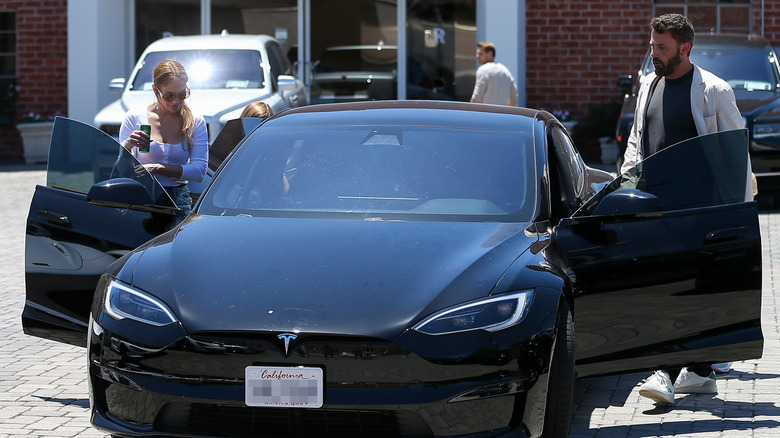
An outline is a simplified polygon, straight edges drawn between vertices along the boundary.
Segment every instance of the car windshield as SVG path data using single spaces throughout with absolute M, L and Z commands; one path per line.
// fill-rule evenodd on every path
M 696 65 L 714 74 L 728 82 L 734 90 L 763 91 L 771 91 L 776 89 L 778 79 L 774 70 L 772 54 L 761 48 L 728 46 L 694 45 L 691 54 L 691 61 Z M 651 58 L 647 55 L 643 73 L 648 74 L 654 71 Z
M 189 80 L 188 84 L 191 89 L 236 89 L 261 88 L 265 86 L 260 52 L 256 50 L 210 50 L 189 50 L 154 52 L 148 53 L 144 59 L 143 64 L 132 81 L 132 90 L 151 90 L 153 82 L 153 70 L 159 62 L 168 59 L 176 59 L 183 65 L 188 74 Z
M 299 217 L 334 217 L 368 220 L 426 220 L 505 221 L 530 220 L 535 203 L 536 189 L 533 174 L 533 139 L 530 132 L 443 126 L 370 124 L 346 126 L 323 125 L 291 126 L 266 122 L 247 139 L 216 177 L 199 206 L 200 214 Z

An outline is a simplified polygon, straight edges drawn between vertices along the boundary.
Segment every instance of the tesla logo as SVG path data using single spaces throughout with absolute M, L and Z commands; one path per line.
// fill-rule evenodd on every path
M 285 356 L 286 355 L 288 354 L 289 345 L 290 341 L 296 339 L 297 335 L 290 333 L 285 333 L 277 335 L 279 339 L 284 341 Z

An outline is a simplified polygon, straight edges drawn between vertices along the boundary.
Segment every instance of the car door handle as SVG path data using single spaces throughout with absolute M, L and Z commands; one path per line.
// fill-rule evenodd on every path
M 737 228 L 732 228 L 713 231 L 709 233 L 705 236 L 705 244 L 709 244 L 725 242 L 738 239 L 742 233 L 745 227 L 739 227 Z
M 67 216 L 62 214 L 46 210 L 38 210 L 36 215 L 40 218 L 53 223 L 65 225 L 71 224 Z

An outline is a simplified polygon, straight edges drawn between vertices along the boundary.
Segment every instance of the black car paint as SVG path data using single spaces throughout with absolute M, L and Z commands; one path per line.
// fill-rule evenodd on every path
M 388 102 L 299 109 L 294 114 L 391 108 L 454 111 L 495 112 L 535 118 L 536 170 L 543 192 L 536 200 L 534 223 L 346 221 L 298 218 L 281 228 L 281 218 L 248 217 L 216 218 L 194 214 L 178 226 L 132 251 L 133 242 L 125 243 L 95 290 L 79 289 L 93 299 L 88 346 L 93 424 L 112 433 L 246 434 L 271 427 L 299 427 L 291 433 L 317 433 L 305 429 L 307 422 L 327 421 L 337 425 L 365 425 L 360 417 L 344 412 L 354 408 L 382 424 L 392 423 L 394 434 L 438 435 L 475 433 L 488 427 L 498 436 L 518 433 L 536 436 L 541 434 L 551 358 L 562 300 L 572 302 L 578 329 L 578 376 L 637 371 L 701 360 L 729 360 L 760 355 L 760 243 L 754 203 L 729 204 L 684 212 L 645 211 L 632 213 L 633 199 L 620 201 L 619 214 L 600 216 L 583 209 L 573 217 L 555 217 L 549 205 L 563 200 L 551 192 L 553 173 L 548 173 L 553 145 L 547 130 L 564 130 L 548 113 L 488 106 L 417 102 Z M 319 410 L 265 409 L 247 407 L 243 401 L 243 371 L 247 363 L 314 364 L 325 369 L 327 408 Z M 481 331 L 432 336 L 405 329 L 430 313 L 474 297 L 528 288 L 534 288 L 532 307 L 524 323 L 495 333 Z M 744 303 L 738 314 L 727 311 L 705 322 L 701 316 L 682 313 L 673 315 L 687 330 L 679 337 L 666 326 L 646 325 L 651 316 L 643 306 L 631 307 L 639 293 L 659 307 L 659 311 L 698 290 L 707 292 L 713 285 L 700 283 L 716 273 L 751 280 L 716 290 Z M 268 309 L 281 307 L 289 296 L 263 296 L 259 300 L 234 300 L 232 294 L 248 293 L 260 277 L 245 282 L 229 274 L 238 265 L 250 272 L 283 267 L 282 260 L 301 253 L 301 272 L 352 272 L 354 276 L 330 277 L 323 275 L 292 277 L 295 288 L 316 302 L 290 304 L 285 325 L 268 322 Z M 88 314 L 71 309 L 63 320 L 63 299 L 45 301 L 62 277 L 39 278 L 30 284 L 28 274 L 28 299 L 23 318 L 26 333 L 47 337 L 59 336 L 83 342 Z M 378 296 L 389 314 L 361 314 L 370 303 L 356 295 L 337 306 L 324 296 L 342 286 L 360 287 L 381 271 L 381 249 L 358 245 L 357 236 L 373 236 L 373 242 L 385 244 L 412 232 L 424 237 L 419 246 L 385 247 L 385 254 L 397 254 L 398 272 L 414 273 L 415 262 L 431 271 L 394 279 L 394 297 Z M 115 320 L 102 310 L 104 285 L 114 278 L 153 293 L 174 308 L 181 321 L 159 329 L 127 319 Z M 86 241 L 85 234 L 63 233 L 63 229 L 82 228 L 100 215 L 124 216 L 136 210 L 92 206 L 85 217 L 73 215 L 87 206 L 86 198 L 39 186 L 35 191 L 73 198 L 60 206 L 72 222 L 39 221 L 33 213 L 27 223 L 69 243 Z M 575 194 L 577 208 L 604 178 L 580 162 L 569 162 L 587 177 L 582 188 L 564 190 Z M 194 271 L 178 261 L 193 251 L 231 268 L 201 265 Z M 444 291 L 426 305 L 405 289 L 423 284 Z M 716 245 L 703 246 L 698 240 L 704 234 L 743 227 Z M 331 243 L 306 252 L 308 232 L 334 236 Z M 304 327 L 287 354 L 277 335 L 298 326 Z M 213 294 L 199 294 L 195 308 L 186 302 L 189 292 L 205 283 Z M 222 423 L 209 415 L 216 410 L 236 416 L 236 423 Z M 392 412 L 370 403 L 379 394 L 384 402 L 398 403 Z M 414 370 L 417 383 L 408 387 L 401 369 Z M 684 286 L 654 298 L 659 288 L 684 282 Z M 431 409 L 442 415 L 436 424 L 422 421 Z M 463 246 L 450 238 L 471 235 L 473 243 Z M 250 220 L 264 225 L 258 234 L 248 233 Z M 693 259 L 661 277 L 656 271 Z M 249 312 L 239 318 L 231 318 L 231 305 Z M 115 242 L 105 238 L 97 245 L 111 252 Z M 458 253 L 455 266 L 446 267 L 447 255 Z M 143 233 L 124 236 L 140 246 Z M 333 303 L 330 318 L 316 315 Z M 235 251 L 222 251 L 217 243 L 231 244 Z M 270 247 L 282 255 L 279 260 L 266 253 Z M 62 329 L 55 326 L 64 320 L 76 324 Z M 717 271 L 700 270 L 714 261 Z M 358 385 L 350 370 L 361 372 Z M 61 312 L 45 313 L 49 305 Z M 489 420 L 502 412 L 504 420 Z M 616 265 L 627 269 L 614 275 Z M 264 420 L 252 424 L 252 415 Z M 228 310 L 221 318 L 215 310 Z M 371 323 L 387 317 L 383 325 Z

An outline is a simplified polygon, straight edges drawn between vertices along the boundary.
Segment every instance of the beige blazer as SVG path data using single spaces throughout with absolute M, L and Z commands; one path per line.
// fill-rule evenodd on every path
M 737 106 L 733 90 L 726 82 L 717 76 L 694 65 L 694 74 L 691 89 L 691 111 L 699 135 L 703 135 L 717 132 L 744 128 L 744 120 Z M 621 169 L 621 173 L 625 172 L 634 166 L 643 159 L 642 154 L 641 141 L 644 130 L 645 118 L 645 111 L 650 88 L 656 77 L 655 73 L 651 73 L 643 79 L 638 92 L 634 123 L 631 129 Z M 748 189 L 751 193 L 748 199 L 752 199 L 755 189 L 748 157 Z

